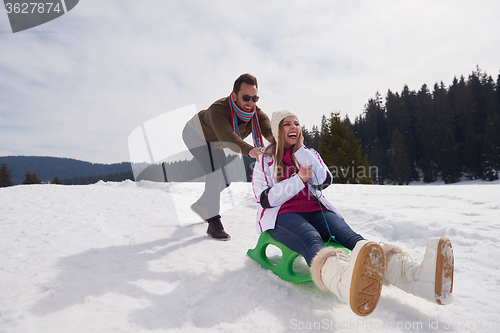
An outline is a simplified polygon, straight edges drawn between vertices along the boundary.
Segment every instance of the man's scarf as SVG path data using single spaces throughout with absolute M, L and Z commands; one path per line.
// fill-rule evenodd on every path
M 251 112 L 246 112 L 240 109 L 234 102 L 231 95 L 229 97 L 229 103 L 231 111 L 232 127 L 233 131 L 241 137 L 238 127 L 237 118 L 244 122 L 252 121 L 252 133 L 254 141 L 254 147 L 264 147 L 263 139 L 256 111 L 256 106 Z

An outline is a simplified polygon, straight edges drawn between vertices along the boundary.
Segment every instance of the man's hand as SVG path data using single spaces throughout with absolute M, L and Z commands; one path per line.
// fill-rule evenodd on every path
M 258 156 L 261 155 L 269 155 L 262 152 L 266 149 L 263 147 L 255 147 L 249 151 L 249 156 L 258 160 Z

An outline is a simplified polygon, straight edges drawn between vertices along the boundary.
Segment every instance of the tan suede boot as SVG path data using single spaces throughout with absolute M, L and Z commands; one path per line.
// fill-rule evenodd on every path
M 423 261 L 420 263 L 415 262 L 408 254 L 396 246 L 384 243 L 383 248 L 386 259 L 386 269 L 385 276 L 387 281 L 404 291 L 441 305 L 447 304 L 453 289 L 454 256 L 450 239 L 437 237 L 429 239 Z
M 311 276 L 316 285 L 322 290 L 326 291 L 328 290 L 335 294 L 340 300 L 349 304 L 353 312 L 361 316 L 365 316 L 371 314 L 375 309 L 378 304 L 381 293 L 384 278 L 385 264 L 384 254 L 379 244 L 364 240 L 357 243 L 349 258 L 342 250 L 329 247 L 323 249 L 314 257 L 311 267 Z

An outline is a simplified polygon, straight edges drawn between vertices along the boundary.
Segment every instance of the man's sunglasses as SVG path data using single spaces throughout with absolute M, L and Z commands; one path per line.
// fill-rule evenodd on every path
M 259 96 L 256 95 L 252 96 L 247 95 L 243 95 L 242 98 L 244 102 L 250 102 L 248 101 L 253 100 L 254 103 L 258 101 L 259 100 Z

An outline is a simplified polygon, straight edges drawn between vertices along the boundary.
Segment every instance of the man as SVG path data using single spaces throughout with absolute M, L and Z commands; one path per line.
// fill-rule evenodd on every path
M 208 108 L 197 113 L 186 125 L 183 132 L 183 139 L 192 154 L 200 164 L 206 176 L 205 190 L 201 197 L 191 206 L 191 210 L 208 223 L 207 235 L 218 240 L 229 240 L 230 236 L 225 231 L 221 222 L 220 209 L 220 192 L 231 184 L 224 167 L 228 164 L 223 148 L 227 148 L 252 158 L 257 158 L 264 146 L 262 135 L 270 142 L 274 140 L 271 131 L 270 121 L 267 115 L 256 106 L 258 99 L 258 88 L 257 79 L 249 74 L 242 74 L 234 83 L 232 92 L 228 97 L 219 99 Z M 251 134 L 253 138 L 253 146 L 242 140 Z

